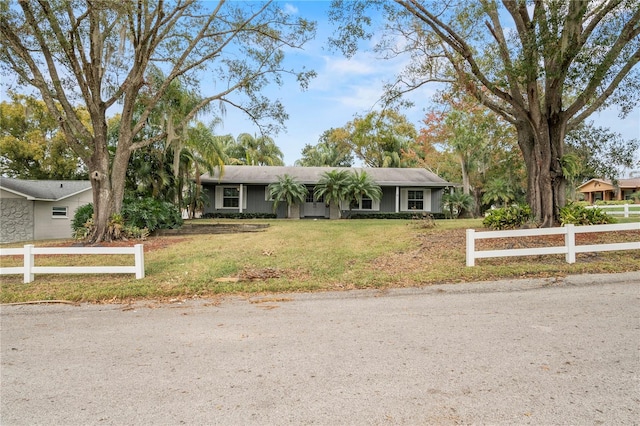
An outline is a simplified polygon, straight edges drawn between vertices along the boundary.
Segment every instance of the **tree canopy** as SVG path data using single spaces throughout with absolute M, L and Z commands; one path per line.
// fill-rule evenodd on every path
M 87 171 L 82 162 L 74 152 L 68 147 L 55 119 L 48 111 L 43 102 L 29 96 L 15 94 L 11 94 L 11 102 L 0 102 L 0 175 L 23 179 L 61 180 L 68 179 L 87 179 Z M 88 114 L 81 109 L 78 114 L 88 120 Z
M 263 95 L 262 89 L 270 83 L 284 84 L 288 75 L 304 88 L 314 75 L 313 71 L 289 69 L 283 66 L 284 51 L 302 47 L 315 33 L 315 24 L 285 13 L 278 2 L 202 2 L 195 0 L 172 2 L 146 0 L 117 2 L 56 0 L 50 1 L 23 0 L 15 4 L 4 2 L 0 5 L 0 73 L 17 77 L 11 84 L 29 87 L 37 91 L 62 130 L 67 143 L 87 166 L 92 184 L 96 224 L 93 241 L 103 240 L 110 215 L 121 210 L 126 172 L 131 152 L 178 134 L 198 112 L 210 105 L 215 107 L 214 115 L 221 116 L 227 108 L 238 108 L 266 134 L 282 127 L 287 115 L 282 104 Z M 153 111 L 167 99 L 175 81 L 201 95 L 199 101 L 180 114 L 181 121 L 150 122 Z M 122 123 L 113 153 L 109 154 L 107 121 L 108 111 L 120 111 Z M 89 115 L 89 121 L 82 120 L 76 107 L 84 104 Z M 153 75 L 159 68 L 167 78 L 154 85 Z
M 388 87 L 387 100 L 392 100 L 429 82 L 447 83 L 464 89 L 485 106 L 501 116 L 517 130 L 518 141 L 527 169 L 527 198 L 536 219 L 544 226 L 551 226 L 557 222 L 559 210 L 565 203 L 566 178 L 563 174 L 562 159 L 565 154 L 564 138 L 567 132 L 581 123 L 594 112 L 615 103 L 624 115 L 640 101 L 640 79 L 637 65 L 640 58 L 640 0 L 561 0 L 552 2 L 519 0 L 474 0 L 450 2 L 407 0 L 386 1 L 370 0 L 343 1 L 334 0 L 331 17 L 339 26 L 332 44 L 348 55 L 355 54 L 360 39 L 378 36 L 377 50 L 388 57 L 408 55 L 409 64 Z M 372 29 L 373 17 L 381 14 L 384 19 L 384 30 Z

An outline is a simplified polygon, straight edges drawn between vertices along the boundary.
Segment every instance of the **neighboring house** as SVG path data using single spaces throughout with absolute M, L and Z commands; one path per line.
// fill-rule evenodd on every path
M 10 242 L 68 238 L 72 236 L 71 222 L 77 208 L 92 201 L 92 190 L 90 181 L 32 180 L 24 180 L 0 177 L 0 242 L 5 243 Z
M 577 187 L 577 191 L 583 193 L 586 201 L 592 204 L 597 201 L 628 200 L 632 200 L 631 194 L 640 191 L 640 178 L 632 178 L 628 179 L 619 179 L 616 186 L 611 180 L 592 179 Z
M 299 208 L 299 217 L 330 218 L 330 209 L 323 199 L 316 199 L 313 194 L 315 186 L 325 173 L 333 169 L 329 167 L 242 166 L 226 165 L 221 176 L 217 173 L 213 176 L 206 174 L 201 177 L 201 183 L 209 194 L 210 202 L 203 213 L 273 213 L 273 204 L 268 191 L 268 185 L 276 181 L 277 176 L 290 175 L 300 183 L 306 185 L 309 191 L 306 201 Z M 411 212 L 441 213 L 441 199 L 445 188 L 455 186 L 427 170 L 418 168 L 345 168 L 350 171 L 365 171 L 381 188 L 383 194 L 381 200 L 361 199 L 351 210 L 353 214 L 376 212 L 380 213 Z M 279 203 L 276 216 L 283 218 L 287 216 L 287 203 Z M 341 208 L 344 212 L 349 210 L 349 205 L 343 202 Z

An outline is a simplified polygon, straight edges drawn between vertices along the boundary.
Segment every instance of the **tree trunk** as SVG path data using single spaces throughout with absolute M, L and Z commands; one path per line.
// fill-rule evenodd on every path
M 563 125 L 559 122 L 540 121 L 535 131 L 530 123 L 520 122 L 516 123 L 518 134 L 518 143 L 522 151 L 527 171 L 527 202 L 531 208 L 534 216 L 534 220 L 543 227 L 552 227 L 557 225 L 559 221 L 559 209 L 566 204 L 566 181 L 562 173 L 560 164 L 564 135 Z

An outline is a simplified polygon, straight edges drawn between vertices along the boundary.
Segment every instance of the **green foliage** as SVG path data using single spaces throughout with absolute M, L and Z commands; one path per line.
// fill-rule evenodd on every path
M 382 197 L 382 191 L 379 185 L 377 185 L 366 171 L 362 171 L 360 172 L 356 171 L 348 177 L 347 183 L 346 196 L 348 201 L 352 202 L 358 203 L 363 198 L 368 198 L 372 200 L 379 201 Z
M 488 228 L 495 230 L 518 229 L 532 220 L 532 211 L 530 207 L 526 205 L 513 205 L 511 206 L 490 210 L 483 221 L 483 225 Z
M 349 184 L 349 175 L 348 170 L 334 169 L 323 174 L 314 189 L 314 194 L 317 199 L 324 198 L 327 203 L 335 202 L 338 203 L 342 200 L 345 199 Z
M 86 224 L 92 219 L 94 212 L 93 205 L 92 203 L 88 203 L 77 208 L 74 214 L 71 224 L 72 229 L 74 233 L 82 228 L 86 228 Z
M 285 201 L 289 207 L 293 204 L 304 202 L 308 192 L 306 186 L 300 183 L 293 177 L 285 173 L 283 176 L 277 176 L 277 181 L 268 185 L 268 190 L 271 197 L 274 201 L 272 206 L 275 213 L 280 202 Z
M 486 183 L 482 200 L 484 204 L 502 203 L 505 207 L 516 198 L 516 192 L 508 180 L 498 177 Z
M 319 138 L 319 142 L 315 145 L 306 144 L 301 153 L 302 158 L 295 162 L 295 166 L 310 167 L 351 167 L 353 163 L 353 156 L 351 148 L 344 140 L 345 129 L 331 129 L 324 132 Z
M 582 124 L 567 133 L 566 138 L 566 152 L 575 158 L 580 165 L 573 176 L 568 176 L 565 172 L 565 177 L 573 178 L 574 182 L 586 181 L 592 178 L 602 178 L 615 179 L 619 174 L 619 170 L 623 168 L 633 168 L 637 164 L 635 160 L 640 149 L 640 139 L 625 140 L 621 134 L 607 128 L 595 126 L 592 122 Z
M 370 167 L 405 167 L 401 157 L 402 152 L 407 151 L 412 141 L 416 139 L 417 133 L 415 127 L 409 122 L 405 116 L 394 110 L 388 109 L 380 112 L 372 111 L 364 117 L 357 117 L 345 126 L 343 143 L 350 147 L 357 157 Z
M 23 179 L 62 180 L 87 179 L 86 167 L 72 150 L 59 129 L 59 124 L 56 118 L 50 114 L 44 102 L 33 97 L 9 92 L 11 102 L 0 102 L 0 173 L 4 176 Z M 82 118 L 85 114 L 85 110 L 80 108 L 78 112 Z
M 581 225 L 591 225 L 615 223 L 616 219 L 608 215 L 602 210 L 596 207 L 588 208 L 582 205 L 575 203 L 570 203 L 560 209 L 560 219 L 563 226 L 568 224 Z
M 231 142 L 225 147 L 225 151 L 227 164 L 256 165 L 280 166 L 284 165 L 284 155 L 273 139 L 267 136 L 261 136 L 255 137 L 247 133 L 243 133 L 237 136 L 236 142 Z
M 462 190 L 457 189 L 456 191 L 443 193 L 442 202 L 442 206 L 446 213 L 452 218 L 459 218 L 465 211 L 469 211 L 474 206 L 474 198 L 469 194 L 462 193 Z
M 173 204 L 152 198 L 143 199 L 126 199 L 121 213 L 111 215 L 108 224 L 106 236 L 106 240 L 114 240 L 130 238 L 139 239 L 144 239 L 153 231 L 157 229 L 174 229 L 180 227 L 183 222 L 180 212 Z M 93 204 L 86 204 L 77 209 L 71 224 L 74 238 L 79 239 L 85 239 L 91 236 L 95 226 L 93 218 Z
M 151 198 L 144 198 L 142 199 L 126 199 L 122 209 L 122 215 L 127 225 L 141 228 L 145 228 L 152 232 L 157 229 L 174 229 L 178 228 L 184 223 L 179 209 L 171 203 Z

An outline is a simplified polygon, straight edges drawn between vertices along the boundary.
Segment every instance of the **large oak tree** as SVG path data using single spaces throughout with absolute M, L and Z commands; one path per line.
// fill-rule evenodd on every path
M 299 48 L 314 35 L 315 24 L 285 13 L 277 2 L 236 2 L 232 1 L 200 2 L 196 0 L 141 0 L 121 1 L 99 0 L 21 0 L 0 3 L 0 65 L 6 82 L 35 89 L 57 120 L 69 144 L 88 167 L 93 190 L 96 230 L 91 240 L 103 240 L 110 215 L 121 210 L 126 172 L 131 152 L 182 133 L 182 127 L 207 105 L 214 105 L 219 116 L 228 107 L 239 108 L 266 132 L 282 125 L 287 116 L 281 104 L 262 95 L 263 87 L 272 82 L 283 84 L 285 75 L 292 75 L 304 87 L 314 72 L 283 68 L 284 51 Z M 148 119 L 177 79 L 201 96 L 200 101 L 184 114 L 180 123 L 157 124 Z M 110 111 L 121 113 L 121 125 L 113 156 L 109 154 L 107 117 Z M 162 70 L 166 78 L 159 84 L 152 84 L 147 78 L 153 65 Z M 91 116 L 89 127 L 77 115 L 77 105 L 84 105 Z M 140 134 L 146 135 L 141 141 L 135 138 Z M 144 106 L 137 105 L 143 98 Z
M 559 210 L 565 203 L 566 180 L 562 170 L 565 134 L 596 111 L 616 103 L 625 114 L 640 100 L 640 79 L 637 65 L 640 58 L 640 0 L 504 0 L 434 1 L 398 0 L 392 1 L 334 1 L 331 18 L 340 24 L 334 43 L 349 55 L 355 54 L 360 39 L 373 36 L 372 25 L 382 15 L 385 26 L 376 48 L 388 56 L 409 55 L 409 65 L 388 88 L 391 98 L 433 81 L 451 83 L 463 88 L 515 127 L 527 170 L 527 200 L 541 226 L 552 226 L 557 220 Z

